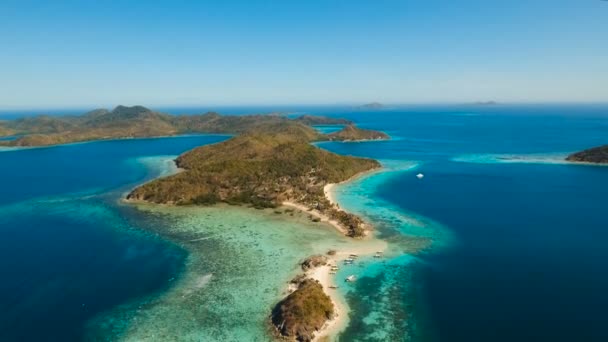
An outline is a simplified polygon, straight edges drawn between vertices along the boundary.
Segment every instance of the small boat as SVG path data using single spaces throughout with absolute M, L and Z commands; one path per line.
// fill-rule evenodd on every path
M 424 174 L 420 173 L 415 176 L 419 179 L 420 179 L 424 178 Z
M 358 255 L 356 254 L 351 254 L 350 253 L 349 258 L 354 259 L 358 258 Z
M 356 281 L 356 277 L 355 275 L 351 275 L 349 276 L 344 280 L 347 282 L 354 282 Z
M 344 259 L 344 264 L 351 264 L 355 261 L 352 259 L 346 259 L 345 261 Z
M 340 269 L 336 266 L 332 266 L 331 269 L 333 271 L 339 270 Z
M 336 272 L 332 271 L 328 273 L 331 275 L 334 275 L 338 273 Z
M 376 252 L 374 256 L 374 258 L 381 258 L 383 255 L 383 253 L 381 252 Z
M 338 286 L 329 286 L 330 289 L 338 289 Z

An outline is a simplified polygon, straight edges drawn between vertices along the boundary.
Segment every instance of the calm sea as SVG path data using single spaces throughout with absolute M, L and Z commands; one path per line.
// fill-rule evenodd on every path
M 415 256 L 415 262 L 391 264 L 357 283 L 348 300 L 357 314 L 341 340 L 387 340 L 387 336 L 425 341 L 608 341 L 608 290 L 608 217 L 608 167 L 557 164 L 566 153 L 608 142 L 608 106 L 538 106 L 408 107 L 371 111 L 334 108 L 308 108 L 303 111 L 353 119 L 363 127 L 385 130 L 395 139 L 385 142 L 323 144 L 322 147 L 340 153 L 390 160 L 418 162 L 417 168 L 374 184 L 368 201 L 388 204 L 406 214 L 428 218 L 450 232 L 450 243 Z M 0 316 L 0 341 L 66 341 L 82 339 L 87 321 L 116 306 L 167 289 L 183 268 L 186 252 L 146 231 L 139 220 L 115 204 L 120 193 L 137 183 L 157 175 L 137 158 L 164 155 L 175 155 L 199 145 L 220 141 L 226 137 L 197 136 L 176 138 L 109 141 L 0 153 Z M 374 335 L 374 331 L 391 324 L 401 335 Z M 425 173 L 422 181 L 414 177 L 417 172 Z

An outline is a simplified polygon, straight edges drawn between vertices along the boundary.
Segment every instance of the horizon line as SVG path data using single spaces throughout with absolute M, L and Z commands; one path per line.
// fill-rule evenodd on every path
M 455 102 L 451 101 L 439 102 L 382 102 L 378 101 L 360 102 L 311 103 L 298 103 L 234 104 L 165 104 L 148 105 L 139 103 L 128 104 L 102 105 L 97 105 L 35 106 L 31 107 L 23 106 L 0 107 L 0 115 L 7 114 L 11 112 L 54 111 L 77 111 L 82 110 L 89 111 L 99 109 L 112 109 L 121 105 L 130 107 L 133 106 L 141 106 L 155 110 L 170 109 L 200 109 L 206 107 L 210 109 L 217 108 L 254 108 L 295 107 L 358 107 L 373 103 L 378 103 L 382 105 L 387 109 L 394 107 L 421 106 L 476 106 L 483 107 L 519 105 L 608 105 L 608 100 L 598 101 L 503 101 L 486 100 L 488 101 Z

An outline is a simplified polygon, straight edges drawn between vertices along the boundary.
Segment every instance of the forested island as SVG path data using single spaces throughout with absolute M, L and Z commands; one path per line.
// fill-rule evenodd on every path
M 377 160 L 339 155 L 314 146 L 311 142 L 340 140 L 344 141 L 388 139 L 387 135 L 381 132 L 359 129 L 347 120 L 308 116 L 292 119 L 275 116 L 236 119 L 242 132 L 229 140 L 215 144 L 198 147 L 179 156 L 175 161 L 182 172 L 141 185 L 127 195 L 127 200 L 176 205 L 212 205 L 219 203 L 250 206 L 261 209 L 278 207 L 284 205 L 294 205 L 304 211 L 318 213 L 340 227 L 345 234 L 352 237 L 362 237 L 366 235 L 366 224 L 357 216 L 343 211 L 326 197 L 324 190 L 327 185 L 346 181 L 358 175 L 382 167 Z M 317 281 L 304 276 L 293 282 L 298 287 L 274 307 L 270 319 L 280 336 L 301 341 L 311 341 L 315 335 L 334 315 L 334 304 Z M 316 124 L 347 124 L 341 131 L 327 135 L 321 133 L 309 125 Z M 301 264 L 304 270 L 320 266 L 312 259 Z M 247 125 L 242 125 L 242 120 L 246 120 Z M 222 129 L 231 130 L 224 125 Z
M 319 283 L 312 279 L 303 279 L 301 280 L 296 280 L 297 289 L 276 305 L 272 312 L 271 319 L 279 332 L 283 336 L 293 338 L 299 341 L 312 341 L 315 335 L 315 332 L 321 329 L 327 320 L 332 319 L 334 314 L 334 306 L 329 296 L 324 293 L 323 288 Z
M 361 173 L 380 168 L 380 163 L 374 160 L 340 155 L 321 149 L 310 144 L 315 141 L 327 140 L 327 137 L 310 127 L 294 121 L 285 121 L 276 123 L 266 123 L 221 143 L 199 147 L 185 153 L 176 159 L 176 163 L 184 172 L 150 182 L 135 189 L 126 197 L 130 200 L 179 205 L 210 205 L 218 203 L 239 204 L 250 205 L 257 208 L 275 208 L 286 202 L 294 203 L 316 211 L 339 223 L 345 230 L 349 236 L 358 237 L 364 235 L 364 225 L 361 219 L 356 216 L 340 210 L 325 197 L 324 188 L 327 184 L 343 182 Z
M 350 124 L 345 126 L 342 130 L 326 135 L 332 141 L 356 141 L 379 140 L 387 140 L 391 138 L 385 133 L 378 131 L 359 128 L 352 124 Z
M 28 117 L 12 120 L 0 121 L 0 136 L 13 135 L 19 135 L 17 139 L 1 142 L 1 145 L 17 147 L 24 146 L 44 146 L 87 141 L 109 139 L 153 137 L 201 133 L 238 134 L 255 128 L 260 125 L 290 122 L 297 122 L 305 125 L 328 124 L 344 125 L 351 124 L 349 120 L 307 115 L 293 118 L 277 114 L 235 116 L 231 115 L 221 115 L 214 112 L 192 115 L 172 115 L 155 111 L 142 106 L 119 106 L 112 110 L 97 109 L 78 116 L 44 116 Z
M 291 211 L 300 210 L 314 222 L 322 217 L 351 237 L 358 238 L 366 235 L 366 224 L 357 216 L 342 210 L 327 198 L 324 191 L 327 185 L 346 181 L 360 174 L 381 168 L 377 160 L 335 154 L 310 143 L 324 141 L 351 141 L 389 139 L 388 135 L 381 132 L 357 128 L 351 121 L 320 116 L 304 115 L 296 117 L 275 114 L 259 115 L 225 116 L 215 113 L 176 116 L 157 112 L 141 106 L 128 107 L 119 106 L 112 110 L 95 110 L 80 116 L 53 117 L 49 116 L 31 117 L 0 122 L 0 133 L 19 136 L 14 140 L 0 141 L 5 146 L 43 146 L 92 140 L 164 136 L 195 133 L 211 133 L 234 134 L 232 138 L 216 144 L 202 146 L 183 153 L 175 161 L 182 172 L 146 183 L 132 190 L 127 196 L 127 201 L 140 201 L 160 204 L 209 206 L 219 203 L 249 206 L 260 209 L 292 205 Z M 334 303 L 316 280 L 302 276 L 297 282 L 297 288 L 274 307 L 270 319 L 281 336 L 308 342 L 334 315 Z M 322 134 L 312 125 L 342 125 L 344 129 L 330 134 Z M 307 267 L 314 268 L 317 264 L 311 261 Z
M 608 164 L 608 145 L 591 148 L 580 152 L 574 153 L 570 155 L 566 158 L 567 161 L 576 162 L 588 163 L 603 164 Z

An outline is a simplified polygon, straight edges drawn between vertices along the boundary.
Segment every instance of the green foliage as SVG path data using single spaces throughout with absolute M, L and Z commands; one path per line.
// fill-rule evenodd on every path
M 567 158 L 568 161 L 576 162 L 599 163 L 599 164 L 608 163 L 608 145 L 603 145 L 605 146 L 601 146 L 589 149 L 569 155 Z
M 305 279 L 299 286 L 299 288 L 288 296 L 275 307 L 272 314 L 272 322 L 279 330 L 282 335 L 295 338 L 299 341 L 308 341 L 312 340 L 314 336 L 314 332 L 321 329 L 327 320 L 332 318 L 334 314 L 334 306 L 329 297 L 324 293 L 321 285 L 312 279 Z
M 163 136 L 192 133 L 216 133 L 237 134 L 241 133 L 254 134 L 276 132 L 292 136 L 307 142 L 321 140 L 345 140 L 384 139 L 381 132 L 357 129 L 349 120 L 317 116 L 305 115 L 292 120 L 284 116 L 272 115 L 222 116 L 214 112 L 198 115 L 186 115 L 174 116 L 153 111 L 142 106 L 119 106 L 112 110 L 98 109 L 79 116 L 44 116 L 21 118 L 0 123 L 0 135 L 18 134 L 23 136 L 19 138 L 2 144 L 10 146 L 42 146 L 94 140 L 124 138 Z M 308 126 L 315 124 L 348 124 L 343 131 L 325 136 Z
M 352 124 L 352 121 L 345 119 L 339 119 L 322 116 L 304 115 L 294 118 L 294 121 L 310 126 L 315 125 L 348 125 Z
M 217 144 L 203 146 L 185 153 L 176 160 L 177 165 L 187 171 L 148 183 L 136 189 L 130 194 L 129 198 L 159 203 L 190 204 L 210 205 L 219 202 L 250 205 L 256 208 L 275 208 L 287 199 L 324 211 L 341 222 L 356 236 L 360 233 L 358 229 L 362 222 L 355 216 L 333 209 L 323 194 L 323 187 L 329 183 L 337 183 L 348 179 L 359 173 L 379 167 L 379 162 L 369 159 L 338 155 L 311 145 L 308 141 L 318 133 L 309 127 L 293 122 L 257 126 L 254 130 Z
M 334 141 L 350 141 L 373 140 L 386 140 L 390 138 L 386 133 L 378 131 L 359 128 L 353 125 L 346 125 L 342 130 L 327 135 L 327 139 Z

